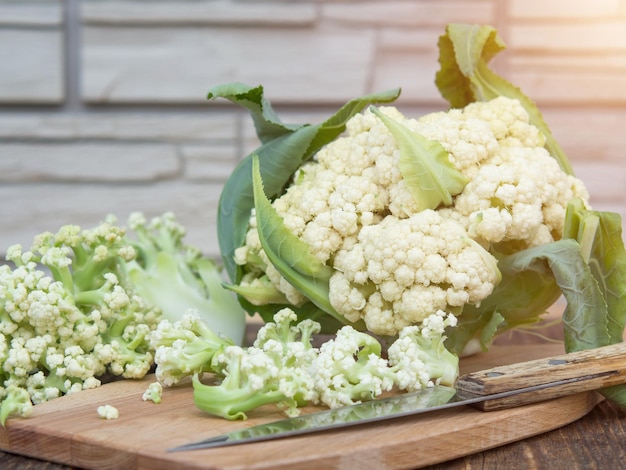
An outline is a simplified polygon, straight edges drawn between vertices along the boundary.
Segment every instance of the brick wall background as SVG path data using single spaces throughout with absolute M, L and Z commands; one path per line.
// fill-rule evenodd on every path
M 433 82 L 437 64 L 436 40 L 448 22 L 486 23 L 496 26 L 509 48 L 496 59 L 497 69 L 539 103 L 549 124 L 592 193 L 593 206 L 626 214 L 626 158 L 626 0 L 172 0 L 168 1 L 0 0 L 0 248 L 15 243 L 29 244 L 34 234 L 72 222 L 89 228 L 112 212 L 123 222 L 130 211 L 140 210 L 151 216 L 171 209 L 188 228 L 188 241 L 200 246 L 206 253 L 216 255 L 215 210 L 222 183 L 238 160 L 257 144 L 248 114 L 223 102 L 206 102 L 209 87 L 235 79 L 252 85 L 262 84 L 284 122 L 319 122 L 349 98 L 401 85 L 404 94 L 398 103 L 407 114 L 417 115 L 444 107 Z

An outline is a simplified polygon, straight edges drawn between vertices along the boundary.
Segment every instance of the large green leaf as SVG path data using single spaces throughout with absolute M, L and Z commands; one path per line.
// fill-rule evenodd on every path
M 626 254 L 622 234 L 622 222 L 621 217 L 618 213 L 587 209 L 581 199 L 575 199 L 568 205 L 565 224 L 564 238 L 577 239 L 581 247 L 581 252 L 602 292 L 607 304 L 607 308 L 609 335 L 609 344 L 622 341 L 626 322 Z M 576 329 L 582 329 L 584 324 L 575 324 Z M 573 350 L 581 348 L 575 344 L 571 344 Z M 600 346 L 605 344 L 596 344 Z
M 436 75 L 436 83 L 443 97 L 455 108 L 461 108 L 474 101 L 486 101 L 501 96 L 518 99 L 529 114 L 531 123 L 541 130 L 546 138 L 546 148 L 568 174 L 573 174 L 573 169 L 565 153 L 552 134 L 536 104 L 517 87 L 490 69 L 487 63 L 506 46 L 494 27 L 484 25 L 450 24 L 439 40 L 439 55 L 440 69 Z
M 604 346 L 623 341 L 624 330 L 626 326 L 626 252 L 623 241 L 621 216 L 615 213 L 587 209 L 579 199 L 570 202 L 567 210 L 564 237 L 578 239 L 581 246 L 581 253 L 587 262 L 607 305 L 606 310 L 599 310 L 588 315 L 582 315 L 575 311 L 566 311 L 564 315 L 566 347 L 567 352 Z M 622 407 L 626 407 L 626 386 L 621 385 L 602 389 L 602 394 Z M 594 337 L 583 342 L 580 335 L 596 323 L 601 317 L 607 324 L 607 335 Z

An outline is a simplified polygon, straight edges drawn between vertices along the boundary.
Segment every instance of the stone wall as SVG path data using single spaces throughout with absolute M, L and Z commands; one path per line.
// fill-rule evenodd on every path
M 281 0 L 172 0 L 168 1 L 0 0 L 0 248 L 16 242 L 29 244 L 34 234 L 69 222 L 91 227 L 111 212 L 124 222 L 130 211 L 140 210 L 151 216 L 171 209 L 188 228 L 188 240 L 212 255 L 218 254 L 215 230 L 215 210 L 222 183 L 239 159 L 257 144 L 248 114 L 223 102 L 208 102 L 205 98 L 209 87 L 232 80 L 263 86 L 284 122 L 319 122 L 349 98 L 398 86 L 404 90 L 398 104 L 406 113 L 416 115 L 445 107 L 432 81 L 438 65 L 436 43 L 447 22 L 483 23 L 495 25 L 509 47 L 495 61 L 496 68 L 538 102 L 549 124 L 592 193 L 594 206 L 626 214 L 626 162 L 624 158 L 626 111 L 626 0 Z

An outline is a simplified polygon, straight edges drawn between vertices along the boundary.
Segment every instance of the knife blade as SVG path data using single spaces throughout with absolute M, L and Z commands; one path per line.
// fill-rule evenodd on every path
M 578 393 L 596 390 L 609 386 L 626 383 L 626 342 L 613 345 L 483 370 L 460 376 L 454 387 L 438 385 L 421 390 L 363 402 L 344 407 L 311 413 L 245 428 L 172 448 L 167 452 L 176 452 L 244 444 L 290 437 L 417 415 L 423 413 L 470 405 L 484 411 L 492 411 L 516 407 Z

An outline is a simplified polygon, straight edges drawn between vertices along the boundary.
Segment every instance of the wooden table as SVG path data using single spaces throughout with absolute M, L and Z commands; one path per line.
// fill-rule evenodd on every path
M 550 432 L 524 440 L 427 468 L 431 470 L 453 470 L 483 468 L 490 469 L 541 469 L 545 468 L 592 469 L 622 468 L 626 459 L 626 410 L 605 401 L 598 405 L 587 415 L 574 423 Z M 0 451 L 0 468 L 4 470 L 67 470 L 71 467 L 6 453 Z M 535 344 L 548 340 L 559 340 L 561 325 L 551 325 L 542 329 L 539 336 L 517 332 L 498 339 L 499 343 L 518 344 Z

